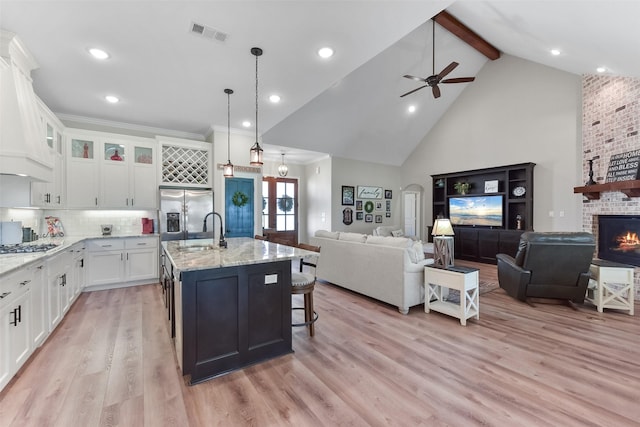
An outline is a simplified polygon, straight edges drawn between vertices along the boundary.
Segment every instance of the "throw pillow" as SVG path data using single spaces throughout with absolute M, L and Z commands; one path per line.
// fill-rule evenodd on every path
M 403 237 L 404 235 L 404 234 L 403 230 L 395 230 L 390 232 L 393 237 Z

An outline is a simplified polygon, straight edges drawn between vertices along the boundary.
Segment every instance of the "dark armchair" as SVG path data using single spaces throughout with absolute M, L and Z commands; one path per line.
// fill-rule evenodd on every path
M 592 234 L 584 232 L 524 232 L 521 237 L 518 250 L 515 258 L 505 254 L 497 254 L 497 264 L 499 284 L 509 295 L 524 302 L 528 298 L 545 298 L 562 299 L 580 303 L 584 301 L 586 290 L 590 277 L 589 270 L 595 247 L 595 241 Z

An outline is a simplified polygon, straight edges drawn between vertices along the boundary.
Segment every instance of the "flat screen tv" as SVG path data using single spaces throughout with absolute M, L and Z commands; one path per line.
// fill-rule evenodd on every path
M 493 195 L 489 196 L 484 195 L 480 196 L 471 196 L 449 197 L 449 219 L 453 225 L 464 226 L 503 227 L 503 195 Z

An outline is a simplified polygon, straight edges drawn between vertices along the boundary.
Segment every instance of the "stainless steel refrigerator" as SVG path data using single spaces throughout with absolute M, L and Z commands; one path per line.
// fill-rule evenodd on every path
M 213 212 L 213 191 L 209 189 L 192 189 L 164 188 L 160 187 L 160 201 L 159 228 L 161 240 L 180 240 L 210 238 L 214 238 L 214 225 L 215 215 L 210 215 L 207 219 L 207 232 L 203 232 L 204 219 L 208 213 Z

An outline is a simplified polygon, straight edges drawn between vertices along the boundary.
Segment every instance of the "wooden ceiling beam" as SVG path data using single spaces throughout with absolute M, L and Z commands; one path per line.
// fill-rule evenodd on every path
M 433 20 L 453 34 L 455 35 L 491 60 L 497 60 L 500 56 L 500 51 L 453 16 L 444 10 L 432 18 Z

